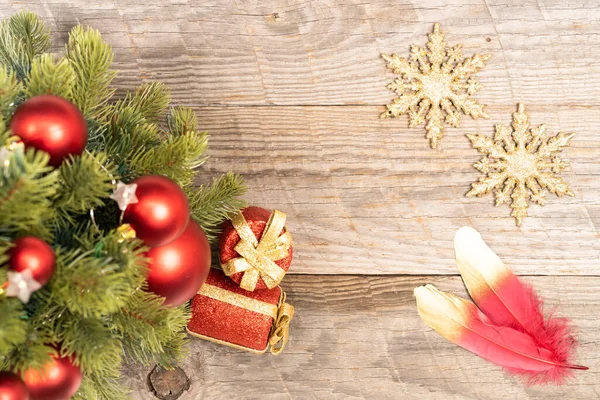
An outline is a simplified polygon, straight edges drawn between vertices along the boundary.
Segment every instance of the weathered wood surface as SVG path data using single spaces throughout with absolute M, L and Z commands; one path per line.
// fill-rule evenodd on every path
M 63 42 L 74 23 L 95 25 L 115 48 L 120 87 L 131 88 L 145 80 L 164 80 L 173 90 L 173 102 L 196 106 L 204 127 L 212 133 L 211 159 L 203 176 L 229 169 L 244 174 L 250 185 L 249 201 L 269 207 L 279 207 L 289 214 L 289 225 L 295 235 L 296 260 L 291 272 L 316 274 L 345 273 L 374 274 L 453 274 L 452 233 L 463 224 L 476 226 L 518 274 L 600 274 L 600 240 L 597 230 L 600 217 L 600 168 L 596 160 L 600 143 L 600 28 L 600 9 L 588 2 L 463 1 L 410 3 L 382 1 L 284 1 L 138 2 L 11 0 L 0 7 L 0 17 L 25 7 L 42 14 Z M 422 128 L 408 129 L 406 117 L 381 121 L 377 117 L 394 94 L 385 87 L 395 76 L 387 70 L 379 53 L 396 51 L 406 56 L 412 43 L 423 45 L 434 21 L 441 22 L 448 44 L 464 43 L 464 55 L 482 52 L 493 54 L 487 66 L 478 76 L 485 87 L 476 97 L 489 106 L 490 121 L 464 118 L 461 129 L 448 128 L 440 150 L 430 150 Z M 507 205 L 495 209 L 491 195 L 477 200 L 463 197 L 479 174 L 470 165 L 480 157 L 464 135 L 477 132 L 492 134 L 494 123 L 509 123 L 517 101 L 525 102 L 535 124 L 546 123 L 552 134 L 560 130 L 578 133 L 564 155 L 573 166 L 563 174 L 578 194 L 573 198 L 559 199 L 550 194 L 546 207 L 532 206 L 522 229 L 516 228 Z
M 425 326 L 418 316 L 412 291 L 418 285 L 432 283 L 441 289 L 462 296 L 467 295 L 459 277 L 290 276 L 283 285 L 298 314 L 292 322 L 292 336 L 285 351 L 278 356 L 252 354 L 193 338 L 188 359 L 181 366 L 191 379 L 191 388 L 179 399 L 226 399 L 237 398 L 260 399 L 359 399 L 515 399 L 595 399 L 600 397 L 600 360 L 597 349 L 600 337 L 598 310 L 600 306 L 600 277 L 527 277 L 527 281 L 534 285 L 548 300 L 548 308 L 559 306 L 559 316 L 570 316 L 579 328 L 581 345 L 575 361 L 591 367 L 589 371 L 577 373 L 575 381 L 561 387 L 526 388 L 518 379 L 508 376 L 502 370 L 446 341 Z M 148 370 L 144 368 L 133 368 L 126 373 L 129 386 L 138 388 L 133 395 L 134 400 L 152 399 L 146 381 Z
M 288 227 L 294 233 L 296 257 L 291 271 L 298 273 L 423 274 L 456 274 L 453 246 L 453 234 L 460 226 L 470 225 L 478 229 L 501 258 L 520 274 L 600 274 L 600 240 L 597 229 L 600 222 L 600 164 L 596 162 L 600 140 L 600 114 L 587 109 L 549 108 L 531 105 L 532 122 L 546 123 L 550 132 L 556 133 L 560 125 L 578 133 L 572 145 L 565 152 L 573 167 L 563 175 L 577 193 L 575 198 L 560 198 L 550 195 L 546 207 L 532 206 L 522 228 L 516 227 L 508 206 L 494 207 L 493 195 L 470 199 L 464 195 L 481 174 L 471 166 L 482 157 L 471 145 L 465 134 L 481 132 L 493 135 L 493 121 L 467 121 L 463 129 L 449 130 L 443 141 L 443 151 L 431 151 L 423 129 L 406 129 L 404 120 L 381 120 L 376 117 L 380 107 L 339 107 L 323 106 L 283 107 L 206 107 L 196 108 L 203 125 L 212 133 L 208 169 L 212 171 L 239 170 L 247 178 L 252 202 L 284 210 L 290 215 Z M 489 112 L 497 123 L 509 124 L 515 106 L 490 106 Z
M 384 0 L 270 1 L 201 1 L 0 0 L 0 18 L 24 8 L 40 13 L 63 43 L 71 26 L 81 22 L 98 28 L 115 49 L 119 88 L 132 89 L 143 81 L 160 80 L 171 86 L 174 103 L 193 106 L 211 135 L 211 158 L 197 180 L 202 183 L 224 170 L 238 171 L 249 180 L 249 202 L 286 211 L 295 240 L 293 273 L 283 283 L 298 311 L 288 349 L 280 357 L 257 356 L 194 339 L 189 358 L 182 366 L 192 379 L 192 386 L 182 399 L 244 398 L 519 399 L 600 399 L 599 353 L 600 225 L 600 40 L 600 7 L 588 0 L 464 0 L 404 2 Z M 563 388 L 527 388 L 492 365 L 444 341 L 418 319 L 411 289 L 425 282 L 437 283 L 440 288 L 465 295 L 459 278 L 427 275 L 456 274 L 452 248 L 452 235 L 462 224 L 476 227 L 506 263 L 520 274 L 553 276 L 526 278 L 580 327 L 582 345 L 576 361 L 592 367 Z M 493 54 L 486 68 L 477 76 L 485 87 L 476 97 L 487 106 L 492 119 L 475 121 L 464 117 L 461 129 L 448 128 L 440 150 L 430 151 L 423 128 L 409 129 L 407 119 L 381 120 L 377 116 L 395 95 L 385 87 L 395 76 L 386 69 L 380 53 L 408 54 L 411 43 L 424 45 L 434 22 L 440 22 L 449 44 L 463 43 L 465 56 L 480 52 Z M 494 208 L 492 198 L 468 199 L 463 196 L 479 174 L 470 165 L 481 157 L 464 136 L 470 132 L 492 134 L 494 123 L 508 124 L 518 101 L 525 102 L 534 124 L 546 123 L 550 132 L 566 131 L 578 134 L 563 155 L 572 165 L 563 175 L 577 193 L 573 199 L 549 197 L 546 207 L 532 207 L 522 229 L 515 226 L 507 207 Z M 147 387 L 148 368 L 133 368 L 125 375 L 136 400 L 153 398 Z M 362 276 L 372 274 L 408 274 L 388 277 Z M 345 273 L 353 276 L 315 276 Z

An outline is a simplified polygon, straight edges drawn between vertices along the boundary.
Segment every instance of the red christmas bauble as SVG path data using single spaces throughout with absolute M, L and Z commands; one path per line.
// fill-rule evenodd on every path
M 0 371 L 0 400 L 31 400 L 25 384 L 20 378 L 20 377 L 10 372 L 6 371 Z
M 42 285 L 45 285 L 50 279 L 54 273 L 55 269 L 55 254 L 52 248 L 45 241 L 33 236 L 25 236 L 14 241 L 15 246 L 9 250 L 9 265 L 11 269 L 18 272 L 22 272 L 26 270 L 31 270 L 33 278 Z
M 78 390 L 82 379 L 82 373 L 79 367 L 75 366 L 70 357 L 53 357 L 52 361 L 42 367 L 40 371 L 32 369 L 26 370 L 24 374 L 24 380 L 32 400 L 62 400 L 70 399 L 73 394 Z
M 226 221 L 223 225 L 221 235 L 219 239 L 219 255 L 221 264 L 225 264 L 231 259 L 241 257 L 234 249 L 237 244 L 240 240 L 240 237 L 230 221 Z M 250 206 L 241 211 L 248 225 L 258 240 L 260 240 L 265 229 L 271 214 L 270 211 L 260 207 Z M 293 252 L 291 245 L 287 256 L 280 260 L 273 262 L 287 272 L 291 264 Z M 242 280 L 244 272 L 240 272 L 229 276 L 232 280 L 239 284 Z M 262 278 L 259 278 L 255 289 L 266 289 L 267 287 Z M 285 227 L 280 234 L 285 233 Z
M 149 267 L 150 271 L 147 279 L 149 290 L 165 298 L 164 305 L 177 306 L 183 304 L 196 294 L 206 279 L 211 263 L 211 252 L 209 243 L 205 234 L 202 229 L 194 220 L 190 219 L 188 226 L 179 238 L 165 245 L 153 248 L 147 252 L 147 257 L 151 259 Z
M 68 155 L 78 155 L 82 153 L 87 143 L 88 135 L 87 124 L 83 115 L 77 107 L 66 99 L 52 95 L 39 95 L 31 98 L 19 106 L 12 117 L 10 128 L 13 134 L 21 138 L 26 147 L 30 147 L 47 152 L 50 156 L 49 164 L 53 166 L 59 166 Z
M 138 202 L 128 205 L 124 213 L 124 222 L 129 223 L 135 231 L 137 237 L 144 241 L 146 245 L 153 247 L 164 245 L 178 238 L 186 228 L 189 220 L 189 205 L 187 197 L 181 188 L 173 181 L 165 177 L 150 175 L 141 177 L 131 182 L 137 184 L 136 195 Z

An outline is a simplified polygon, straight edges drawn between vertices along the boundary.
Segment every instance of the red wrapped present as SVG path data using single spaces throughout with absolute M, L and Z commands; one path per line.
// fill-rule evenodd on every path
M 272 289 L 257 290 L 250 292 L 240 288 L 221 271 L 216 269 L 211 269 L 206 281 L 192 300 L 191 306 L 192 316 L 188 324 L 187 329 L 190 334 L 204 339 L 257 353 L 264 353 L 270 346 L 272 354 L 277 354 L 282 351 L 288 339 L 289 325 L 294 313 L 294 308 L 285 302 L 285 294 L 279 286 Z
M 280 283 L 290 266 L 292 258 L 292 236 L 285 228 L 286 214 L 275 209 L 272 213 L 267 210 L 259 207 L 247 207 L 224 224 L 219 244 L 219 253 L 221 266 L 225 274 L 240 285 L 244 289 L 251 291 L 257 289 L 274 288 Z

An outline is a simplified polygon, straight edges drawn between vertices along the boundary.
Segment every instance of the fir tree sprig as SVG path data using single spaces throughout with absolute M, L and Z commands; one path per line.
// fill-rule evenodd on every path
M 110 70 L 114 57 L 111 46 L 104 42 L 99 32 L 91 28 L 85 29 L 81 26 L 75 26 L 70 32 L 65 55 L 76 75 L 75 83 L 71 99 L 88 119 L 101 118 L 104 112 L 103 108 L 115 92 L 115 89 L 109 86 L 116 75 L 115 71 Z
M 53 171 L 47 164 L 49 158 L 47 154 L 29 149 L 24 151 L 17 147 L 7 158 L 8 166 L 0 165 L 0 234 L 11 235 L 27 232 L 48 239 L 52 237 L 50 229 L 50 220 L 55 213 L 51 206 L 53 198 L 57 190 L 58 176 L 57 171 Z
M 188 196 L 192 217 L 198 221 L 210 239 L 214 239 L 222 221 L 246 205 L 240 198 L 245 189 L 242 177 L 228 173 L 206 186 L 194 187 L 194 171 L 206 161 L 207 133 L 201 131 L 194 111 L 186 107 L 169 108 L 170 96 L 166 87 L 159 83 L 147 83 L 118 101 L 110 103 L 116 89 L 110 86 L 116 74 L 111 68 L 113 57 L 111 46 L 104 41 L 98 31 L 77 26 L 71 31 L 64 55 L 51 55 L 49 31 L 37 15 L 22 11 L 0 22 L 0 285 L 7 280 L 7 252 L 14 238 L 24 235 L 36 235 L 52 245 L 56 254 L 56 271 L 48 283 L 33 294 L 28 304 L 0 295 L 0 370 L 24 371 L 29 368 L 40 368 L 55 354 L 73 356 L 85 374 L 76 399 L 120 400 L 128 398 L 128 391 L 119 380 L 123 360 L 171 367 L 182 357 L 186 336 L 184 329 L 190 315 L 189 306 L 164 307 L 162 298 L 146 290 L 145 283 L 148 270 L 147 249 L 140 240 L 125 240 L 119 230 L 119 210 L 109 196 L 116 178 L 128 182 L 142 175 L 157 174 L 169 177 L 180 184 Z M 87 149 L 82 155 L 68 159 L 57 169 L 48 166 L 48 154 L 17 146 L 7 150 L 3 145 L 10 142 L 9 122 L 18 105 L 25 99 L 41 94 L 51 94 L 64 97 L 76 104 L 87 119 L 89 136 Z
M 34 59 L 38 56 L 49 51 L 51 47 L 50 31 L 45 25 L 39 16 L 29 12 L 24 11 L 16 14 L 0 22 L 0 62 L 11 70 L 15 72 L 20 79 L 25 79 L 26 76 Z
M 100 152 L 94 153 L 84 152 L 80 157 L 71 157 L 63 162 L 59 169 L 59 179 L 61 183 L 54 198 L 54 206 L 58 213 L 57 222 L 62 227 L 69 223 L 73 223 L 74 214 L 87 213 L 91 210 L 104 205 L 113 188 L 113 183 L 118 177 L 115 167 L 107 159 L 107 154 Z
M 230 218 L 242 208 L 246 207 L 246 202 L 240 198 L 245 194 L 246 190 L 242 176 L 230 172 L 218 178 L 213 179 L 212 184 L 200 186 L 199 188 L 195 188 L 188 193 L 190 203 L 191 215 L 195 219 L 205 232 L 210 241 L 214 241 L 220 231 L 220 224 L 225 220 Z
M 17 78 L 16 72 L 11 71 L 4 65 L 0 64 L 0 132 L 2 132 L 3 140 L 5 140 L 8 135 L 3 134 L 7 128 L 6 124 L 14 112 L 20 95 L 22 91 L 22 84 Z
M 39 95 L 51 94 L 65 98 L 70 99 L 71 97 L 76 77 L 75 72 L 67 60 L 63 59 L 56 61 L 55 56 L 51 54 L 43 54 L 33 60 L 27 78 L 28 82 L 24 92 L 27 98 L 33 97 Z
M 27 322 L 24 318 L 26 315 L 22 304 L 18 299 L 12 298 L 2 298 L 0 301 L 0 314 L 2 317 L 2 323 L 0 323 L 0 360 L 1 360 L 7 357 L 10 350 L 24 341 L 27 330 Z M 0 278 L 5 274 L 5 270 L 4 273 L 0 273 Z
M 175 326 L 185 326 L 189 318 L 189 309 L 187 305 L 171 308 L 166 308 L 162 305 L 163 299 L 152 293 L 142 290 L 137 290 L 134 295 L 129 297 L 127 305 L 118 312 L 112 315 L 113 328 L 121 333 L 126 356 L 129 360 L 147 365 L 156 363 L 166 368 L 172 368 L 176 362 L 180 360 L 183 354 L 182 347 L 187 339 L 184 331 L 171 329 Z

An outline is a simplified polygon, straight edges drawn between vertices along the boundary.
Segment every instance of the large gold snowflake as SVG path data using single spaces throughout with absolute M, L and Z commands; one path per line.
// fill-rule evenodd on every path
M 481 196 L 495 190 L 496 206 L 511 202 L 512 214 L 518 226 L 521 226 L 523 218 L 527 217 L 528 200 L 543 206 L 545 202 L 546 189 L 560 197 L 564 195 L 574 196 L 567 183 L 556 175 L 570 165 L 558 156 L 574 135 L 560 132 L 552 137 L 547 137 L 545 125 L 540 125 L 530 129 L 529 115 L 525 113 L 523 104 L 518 104 L 518 110 L 513 115 L 512 129 L 508 126 L 496 125 L 494 138 L 477 135 L 467 135 L 476 149 L 487 155 L 473 166 L 487 176 L 472 184 L 472 188 L 466 196 Z
M 387 110 L 380 115 L 381 118 L 395 117 L 408 113 L 410 128 L 426 123 L 427 137 L 430 141 L 431 147 L 436 148 L 443 135 L 444 121 L 454 127 L 460 127 L 461 112 L 475 119 L 482 117 L 488 118 L 483 106 L 470 97 L 482 88 L 481 84 L 471 76 L 483 68 L 490 55 L 486 54 L 477 54 L 472 57 L 462 60 L 462 43 L 452 47 L 446 47 L 443 34 L 439 29 L 439 23 L 435 23 L 433 32 L 428 35 L 427 50 L 415 45 L 411 45 L 410 61 L 400 57 L 395 53 L 391 55 L 381 54 L 388 63 L 388 67 L 401 76 L 387 86 L 399 95 L 391 104 L 386 105 Z

